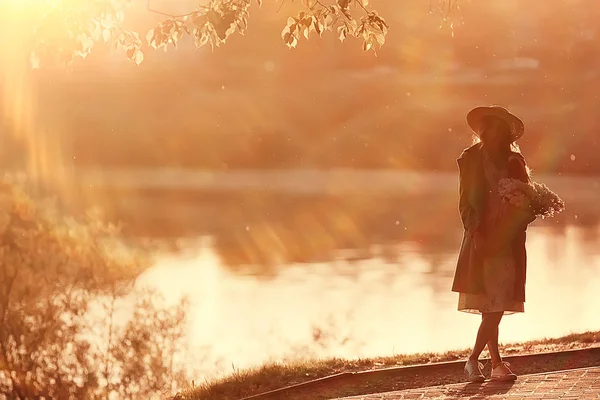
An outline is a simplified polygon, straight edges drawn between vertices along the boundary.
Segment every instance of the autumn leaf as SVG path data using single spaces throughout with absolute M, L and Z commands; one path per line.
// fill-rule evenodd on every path
M 124 6 L 131 0 L 93 0 L 79 1 L 69 0 L 60 2 L 61 10 L 44 14 L 35 30 L 35 47 L 31 49 L 32 67 L 37 68 L 48 63 L 68 64 L 78 57 L 87 57 L 98 42 L 110 43 L 113 48 L 124 51 L 129 59 L 137 64 L 143 62 L 142 43 L 138 33 L 128 30 L 126 26 L 127 20 Z M 321 37 L 325 31 L 337 32 L 338 39 L 344 41 L 350 36 L 374 35 L 364 47 L 371 48 L 383 45 L 389 27 L 376 11 L 369 8 L 371 0 L 301 0 L 297 3 L 303 8 L 296 16 L 289 16 L 281 33 L 282 40 L 290 48 L 296 47 L 302 35 L 308 41 L 313 30 Z M 175 47 L 188 35 L 192 37 L 195 46 L 200 47 L 209 44 L 214 48 L 224 44 L 232 34 L 244 35 L 248 28 L 249 10 L 253 0 L 209 0 L 195 10 L 182 16 L 167 16 L 153 28 L 147 31 L 144 42 L 151 48 L 167 50 L 169 43 Z M 358 28 L 363 20 L 367 21 L 365 28 L 358 33 Z M 257 6 L 262 6 L 263 0 L 256 0 Z M 165 15 L 161 10 L 155 10 L 160 14 Z
M 136 64 L 139 65 L 143 62 L 144 58 L 144 55 L 142 51 L 139 50 L 135 52 L 134 55 L 133 59 Z
M 111 37 L 111 30 L 109 29 L 104 29 L 102 33 L 102 36 L 106 44 L 110 39 Z
M 146 40 L 148 44 L 152 45 L 152 42 L 155 35 L 155 31 L 156 30 L 152 29 L 151 30 L 150 29 L 146 35 Z
M 344 42 L 347 37 L 348 31 L 346 27 L 347 26 L 341 26 L 339 27 L 338 28 L 338 37 L 341 42 Z
M 338 5 L 343 9 L 347 9 L 349 5 L 350 1 L 351 0 L 337 0 Z

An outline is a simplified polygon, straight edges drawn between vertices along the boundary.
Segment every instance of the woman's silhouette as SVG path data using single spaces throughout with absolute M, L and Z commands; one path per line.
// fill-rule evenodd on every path
M 515 142 L 524 134 L 524 123 L 504 108 L 496 106 L 474 108 L 467 116 L 467 122 L 476 134 L 476 143 L 463 151 L 457 161 L 460 175 L 460 194 L 459 205 L 460 215 L 465 229 L 454 279 L 452 290 L 459 293 L 458 309 L 465 312 L 481 314 L 482 318 L 473 350 L 465 366 L 465 371 L 470 381 L 480 382 L 485 381 L 478 358 L 487 344 L 492 363 L 491 380 L 513 380 L 517 377 L 510 369 L 508 363 L 502 361 L 498 348 L 499 325 L 503 315 L 524 312 L 526 267 L 526 253 L 525 246 L 527 225 L 535 219 L 532 213 L 521 211 L 502 202 L 497 191 L 498 181 L 504 178 L 513 178 L 526 182 L 530 181 L 529 171 L 524 158 Z

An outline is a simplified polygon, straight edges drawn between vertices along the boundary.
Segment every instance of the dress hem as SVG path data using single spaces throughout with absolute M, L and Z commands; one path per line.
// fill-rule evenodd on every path
M 484 313 L 477 309 L 464 309 L 458 308 L 458 311 L 461 312 L 469 314 L 480 315 Z M 511 315 L 520 313 L 524 313 L 524 309 L 523 311 L 509 310 L 506 310 L 502 311 L 496 311 L 498 312 L 502 312 L 505 316 L 507 315 Z

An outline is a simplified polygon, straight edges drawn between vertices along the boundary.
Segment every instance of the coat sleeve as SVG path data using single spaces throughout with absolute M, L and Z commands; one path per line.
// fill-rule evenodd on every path
M 470 195 L 470 183 L 468 177 L 468 169 L 464 158 L 460 157 L 457 161 L 459 172 L 459 212 L 464 229 L 471 232 L 476 228 L 475 223 L 476 219 L 475 215 L 475 211 L 469 201 Z
M 508 167 L 509 176 L 514 179 L 517 179 L 525 183 L 531 183 L 531 178 L 527 166 L 525 159 L 521 154 L 517 153 L 513 153 L 510 157 Z M 536 220 L 535 214 L 534 216 L 532 212 L 529 219 L 525 220 L 525 228 L 529 224 Z
M 520 180 L 526 183 L 530 183 L 531 181 L 527 168 L 526 162 L 523 156 L 517 153 L 513 153 L 509 158 L 508 168 L 509 176 L 512 178 Z

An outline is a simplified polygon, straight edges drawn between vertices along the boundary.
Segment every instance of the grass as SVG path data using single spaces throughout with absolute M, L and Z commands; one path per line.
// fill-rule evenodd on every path
M 453 361 L 464 359 L 469 355 L 468 349 L 443 353 L 426 353 L 410 355 L 400 355 L 353 360 L 346 360 L 337 358 L 317 360 L 313 359 L 299 360 L 288 364 L 273 363 L 252 369 L 237 371 L 226 377 L 196 386 L 178 394 L 175 398 L 183 400 L 238 400 L 243 398 L 288 386 L 344 372 L 352 372 L 372 370 L 392 367 Z M 600 342 L 600 331 L 593 331 L 584 333 L 572 334 L 558 338 L 552 338 L 526 342 L 501 345 L 501 350 L 504 355 L 517 355 L 570 350 L 594 347 Z M 335 397 L 329 389 L 329 398 Z M 318 397 L 313 391 L 312 398 Z

